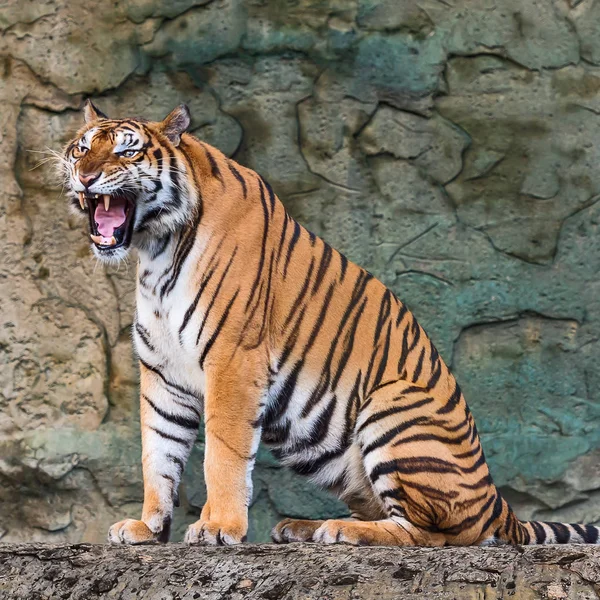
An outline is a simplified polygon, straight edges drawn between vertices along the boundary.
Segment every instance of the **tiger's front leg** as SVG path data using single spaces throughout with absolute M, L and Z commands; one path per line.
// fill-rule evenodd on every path
M 140 406 L 142 437 L 142 455 L 144 486 L 144 500 L 141 520 L 127 519 L 114 524 L 109 530 L 108 537 L 109 542 L 120 544 L 138 544 L 156 541 L 168 542 L 174 502 L 182 474 L 198 431 L 200 419 L 200 403 L 198 398 L 169 383 L 160 377 L 160 371 L 153 367 L 148 367 L 141 363 L 140 367 L 141 383 Z
M 201 512 L 200 519 L 189 527 L 185 536 L 185 542 L 189 544 L 218 545 L 233 545 L 245 541 L 248 528 L 248 508 L 252 495 L 252 471 L 261 434 L 262 393 L 266 382 L 257 373 L 250 362 L 242 360 L 228 363 L 227 370 L 213 369 L 207 371 L 205 411 L 205 454 L 204 467 L 207 492 L 207 501 Z

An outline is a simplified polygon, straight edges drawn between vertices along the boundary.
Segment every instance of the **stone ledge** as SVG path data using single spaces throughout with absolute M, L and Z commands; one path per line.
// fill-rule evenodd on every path
M 44 600 L 48 599 L 91 600 L 102 598 L 122 600 L 255 599 L 271 600 L 372 598 L 414 600 L 512 599 L 590 600 L 600 598 L 600 547 L 578 546 L 548 546 L 480 548 L 375 548 L 297 544 L 284 546 L 248 544 L 229 548 L 207 548 L 179 545 L 123 547 L 82 544 L 62 545 L 0 544 L 0 599 L 5 600 Z

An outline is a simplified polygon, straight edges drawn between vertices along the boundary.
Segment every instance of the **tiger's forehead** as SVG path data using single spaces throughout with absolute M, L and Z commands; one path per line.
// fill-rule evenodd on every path
M 134 150 L 138 150 L 143 146 L 147 139 L 147 135 L 143 130 L 132 127 L 130 123 L 114 122 L 114 124 L 108 123 L 102 126 L 93 127 L 86 131 L 81 138 L 81 143 L 89 147 L 96 144 L 101 145 L 109 145 L 114 148 L 114 152 L 118 152 L 129 149 Z

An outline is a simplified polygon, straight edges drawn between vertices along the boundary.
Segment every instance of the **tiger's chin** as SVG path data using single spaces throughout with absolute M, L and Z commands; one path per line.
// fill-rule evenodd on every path
M 80 206 L 83 211 L 88 210 L 90 236 L 94 255 L 104 263 L 117 263 L 125 259 L 129 251 L 132 240 L 135 221 L 136 205 L 136 198 L 133 193 L 118 190 L 110 194 L 96 194 L 80 192 L 78 196 Z
M 102 249 L 92 242 L 92 251 L 95 257 L 100 261 L 107 264 L 118 264 L 125 260 L 130 251 L 130 247 L 123 247 Z

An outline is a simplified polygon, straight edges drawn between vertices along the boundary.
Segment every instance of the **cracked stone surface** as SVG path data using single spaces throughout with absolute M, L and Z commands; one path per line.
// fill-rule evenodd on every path
M 84 230 L 68 216 L 49 150 L 58 151 L 82 121 L 78 110 L 87 94 L 108 114 L 161 118 L 180 101 L 190 104 L 194 133 L 264 175 L 296 218 L 387 283 L 412 308 L 459 379 L 476 418 L 494 479 L 522 517 L 600 522 L 600 373 L 596 361 L 600 347 L 600 41 L 600 9 L 594 0 L 441 0 L 351 0 L 279 2 L 224 0 L 33 1 L 10 0 L 0 5 L 0 231 L 3 241 L 0 255 L 0 530 L 2 541 L 99 542 L 114 520 L 139 514 L 142 497 L 136 366 L 130 344 L 135 262 L 106 270 L 92 260 Z M 268 452 L 260 450 L 254 480 L 250 540 L 265 541 L 270 527 L 282 516 L 326 517 L 346 514 L 339 502 L 281 468 Z M 174 540 L 196 519 L 205 496 L 202 472 L 203 439 L 200 434 L 181 487 L 181 506 L 176 512 Z
M 600 551 L 594 546 L 563 545 L 550 547 L 414 548 L 353 547 L 348 545 L 326 546 L 313 544 L 267 545 L 255 544 L 221 548 L 211 547 L 187 547 L 181 544 L 141 546 L 116 546 L 81 544 L 9 544 L 0 544 L 0 591 L 3 599 L 43 598 L 148 600 L 216 598 L 223 600 L 280 600 L 301 598 L 305 600 L 344 600 L 350 598 L 425 600 L 508 598 L 515 600 L 595 600 L 600 582 Z

